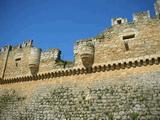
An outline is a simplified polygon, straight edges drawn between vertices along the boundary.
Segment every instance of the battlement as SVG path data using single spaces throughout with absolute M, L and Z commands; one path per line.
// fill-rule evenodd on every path
M 150 19 L 150 12 L 148 11 L 143 11 L 145 12 L 140 12 L 133 14 L 133 19 L 135 22 L 146 21 Z
M 24 41 L 23 43 L 16 46 L 12 46 L 8 45 L 10 46 L 5 46 L 1 48 L 0 49 L 0 53 L 6 52 L 9 48 L 10 51 L 15 50 L 17 50 L 22 48 L 31 47 L 33 46 L 33 40 L 26 40 L 28 41 Z
M 5 46 L 0 49 L 0 53 L 6 52 L 6 51 L 10 50 L 11 46 L 9 45 L 7 46 Z
M 28 40 L 26 41 L 25 41 L 21 44 L 19 46 L 23 47 L 21 48 L 26 47 L 32 47 L 33 44 L 33 40 Z
M 101 120 L 108 119 L 120 120 L 133 119 L 142 120 L 140 119 L 156 120 L 160 119 L 160 106 L 159 102 L 160 84 L 160 17 L 160 0 L 156 0 L 155 6 L 156 10 L 156 16 L 150 17 L 149 11 L 134 14 L 132 22 L 128 22 L 127 18 L 116 18 L 112 19 L 112 26 L 100 34 L 95 37 L 78 41 L 74 45 L 74 61 L 65 61 L 61 59 L 61 51 L 56 48 L 51 48 L 46 51 L 43 51 L 39 48 L 32 46 L 32 40 L 26 41 L 17 46 L 6 46 L 1 49 L 0 53 L 0 99 L 1 103 L 0 110 L 0 120 L 8 120 L 15 119 L 22 120 L 26 119 L 44 120 L 57 119 L 55 120 L 68 119 L 74 120 L 87 119 Z
M 115 25 L 119 25 L 123 24 L 128 23 L 128 22 L 127 18 L 113 18 L 112 21 L 112 26 Z
M 67 71 L 68 69 L 77 74 L 77 70 L 81 69 L 90 70 L 94 73 L 93 71 L 99 66 L 103 67 L 103 65 L 116 68 L 119 66 L 121 69 L 125 66 L 137 66 L 141 64 L 153 65 L 149 63 L 159 64 L 160 50 L 160 26 L 160 19 L 155 18 L 151 18 L 148 10 L 144 12 L 140 12 L 133 14 L 133 22 L 128 22 L 127 18 L 122 18 L 120 17 L 112 19 L 112 26 L 99 35 L 95 37 L 84 40 L 77 41 L 74 46 L 74 61 L 72 62 L 65 61 L 61 59 L 61 52 L 59 49 L 55 48 L 48 49 L 47 51 L 43 51 L 39 48 L 33 47 L 33 40 L 26 41 L 19 45 L 14 47 L 12 46 L 6 46 L 1 49 L 1 53 L 5 53 L 0 55 L 0 78 L 5 79 L 13 78 L 21 76 L 21 77 L 26 76 L 36 76 L 40 74 L 51 72 L 62 71 Z M 159 2 L 157 1 L 156 5 L 159 5 Z
M 150 20 L 151 19 L 150 15 L 150 11 L 144 11 L 142 12 L 138 12 L 133 14 L 133 21 L 130 22 L 129 23 L 127 18 L 120 18 L 122 17 L 116 18 L 112 18 L 111 23 L 112 26 L 119 25 L 123 25 L 130 24 L 136 22 L 140 22 L 140 23 L 144 21 Z
M 75 54 L 77 50 L 75 49 L 77 49 L 76 46 L 82 46 L 89 43 L 92 44 L 96 45 L 96 44 L 100 43 L 106 38 L 112 39 L 111 38 L 112 33 L 118 30 L 119 29 L 124 29 L 126 27 L 136 27 L 136 24 L 139 23 L 140 25 L 144 25 L 146 23 L 142 23 L 146 21 L 147 23 L 147 21 L 150 22 L 148 21 L 152 22 L 156 22 L 157 20 L 159 21 L 158 19 L 154 17 L 152 18 L 151 18 L 149 9 L 148 11 L 138 12 L 133 14 L 133 21 L 128 22 L 128 19 L 126 18 L 122 18 L 120 17 L 116 18 L 112 18 L 111 21 L 112 26 L 111 27 L 106 29 L 104 32 L 99 35 L 98 35 L 95 37 L 87 39 L 79 40 L 76 42 L 74 46 L 75 46 L 74 48 L 75 52 L 74 52 Z M 121 32 L 120 30 L 119 32 Z
M 51 49 L 46 50 L 48 51 L 43 51 L 41 54 L 41 61 L 45 61 L 51 59 L 56 60 L 60 60 L 61 58 L 61 51 L 60 50 L 55 48 L 51 48 Z
M 98 72 L 113 71 L 122 69 L 126 69 L 138 67 L 154 65 L 159 65 L 160 63 L 160 55 L 157 54 L 153 55 L 149 55 L 141 57 L 127 59 L 116 61 L 114 61 L 106 63 L 102 63 L 98 65 L 99 64 L 92 66 L 94 67 L 86 68 L 82 67 L 76 68 L 78 67 L 73 68 L 63 69 L 59 69 L 55 71 L 55 70 L 47 72 L 46 72 L 32 76 L 22 76 L 10 78 L 2 79 L 0 82 L 0 84 L 8 84 L 12 83 L 21 82 L 33 81 L 49 79 L 54 78 L 67 76 L 71 76 L 83 74 L 92 74 Z

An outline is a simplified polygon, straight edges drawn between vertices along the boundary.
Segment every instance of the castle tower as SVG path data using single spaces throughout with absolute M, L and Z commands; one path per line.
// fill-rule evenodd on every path
M 41 53 L 41 49 L 35 48 L 31 48 L 29 60 L 29 67 L 32 75 L 36 75 L 38 72 L 40 60 Z
M 94 60 L 94 46 L 91 44 L 84 44 L 81 49 L 80 52 L 81 59 L 84 66 L 84 67 L 89 68 L 91 68 L 93 64 Z
M 155 8 L 155 12 L 157 17 L 160 19 L 160 0 L 156 0 L 155 5 L 154 3 Z

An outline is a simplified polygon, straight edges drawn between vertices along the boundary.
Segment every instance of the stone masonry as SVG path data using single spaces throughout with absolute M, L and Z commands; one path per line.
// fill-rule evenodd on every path
M 127 18 L 114 18 L 111 20 L 112 26 L 94 38 L 77 41 L 74 46 L 74 55 L 75 57 L 73 62 L 61 60 L 61 52 L 58 48 L 53 48 L 43 51 L 39 48 L 33 47 L 33 41 L 31 40 L 26 41 L 16 46 L 5 46 L 0 49 L 0 120 L 160 120 L 160 0 L 156 0 L 154 5 L 156 15 L 153 17 L 150 16 L 150 12 L 146 11 L 133 14 L 133 22 L 128 22 Z

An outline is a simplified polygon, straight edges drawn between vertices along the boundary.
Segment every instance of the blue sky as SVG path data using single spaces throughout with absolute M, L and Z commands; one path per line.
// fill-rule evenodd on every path
M 127 17 L 131 22 L 132 18 L 132 14 L 139 11 L 143 11 L 150 10 L 152 17 L 154 14 L 154 5 L 153 7 L 154 0 L 0 0 L 0 47 L 10 44 L 11 45 L 15 45 L 21 43 L 25 40 L 31 39 L 34 40 L 34 46 L 47 50 L 49 48 L 59 48 L 62 52 L 62 59 L 69 60 L 73 60 L 73 47 L 74 43 L 78 40 L 96 36 L 98 34 L 106 29 L 106 28 L 111 26 L 111 18 L 120 17 Z

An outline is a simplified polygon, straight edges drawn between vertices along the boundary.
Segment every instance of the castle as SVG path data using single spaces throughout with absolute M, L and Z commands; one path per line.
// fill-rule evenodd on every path
M 22 117 L 26 115 L 31 116 L 26 120 L 38 120 L 42 119 L 51 120 L 56 119 L 78 120 L 85 119 L 110 120 L 114 119 L 118 120 L 136 119 L 150 120 L 152 119 L 156 120 L 160 119 L 160 43 L 160 0 L 156 0 L 155 5 L 155 16 L 151 17 L 149 11 L 141 12 L 133 14 L 133 22 L 128 22 L 127 18 L 114 18 L 111 20 L 112 26 L 96 37 L 85 40 L 77 41 L 74 46 L 74 62 L 65 61 L 61 59 L 61 50 L 53 48 L 43 52 L 40 48 L 33 47 L 33 41 L 30 40 L 16 46 L 6 46 L 0 49 L 0 86 L 1 94 L 3 94 L 5 90 L 17 92 L 21 96 L 25 96 L 26 100 L 21 101 L 22 105 L 20 105 L 22 113 L 24 113 L 24 106 L 30 106 L 32 112 L 25 113 Z M 42 109 L 33 115 L 34 108 L 38 106 L 35 101 L 32 101 L 36 95 L 45 97 L 50 100 L 46 95 L 48 89 L 53 89 L 53 87 L 57 94 L 63 95 L 59 99 L 59 95 L 54 95 L 54 104 L 51 112 L 47 113 L 49 107 L 46 101 L 42 103 L 46 105 L 46 110 Z M 11 111 L 7 112 L 10 107 L 14 104 L 19 105 L 17 101 L 7 103 L 11 106 L 0 110 L 1 119 L 14 119 L 12 118 L 18 119 L 17 110 L 13 108 Z M 84 104 L 77 103 L 76 99 L 80 100 Z M 67 89 L 71 89 L 73 93 L 71 94 Z M 62 101 L 66 101 L 64 105 L 66 107 L 63 107 Z M 95 105 L 88 105 L 91 101 Z M 128 97 L 131 93 L 135 93 L 129 97 Z M 38 108 L 44 107 L 42 104 Z M 121 107 L 117 106 L 117 104 L 123 106 Z M 109 93 L 105 93 L 105 91 L 109 91 Z M 79 105 L 79 109 L 75 107 Z M 92 111 L 92 107 L 96 112 Z M 44 113 L 47 117 L 43 117 Z M 135 98 L 130 100 L 130 97 Z M 58 109 L 53 107 L 58 106 Z M 107 94 L 110 97 L 106 97 Z M 68 112 L 67 109 L 71 109 Z

